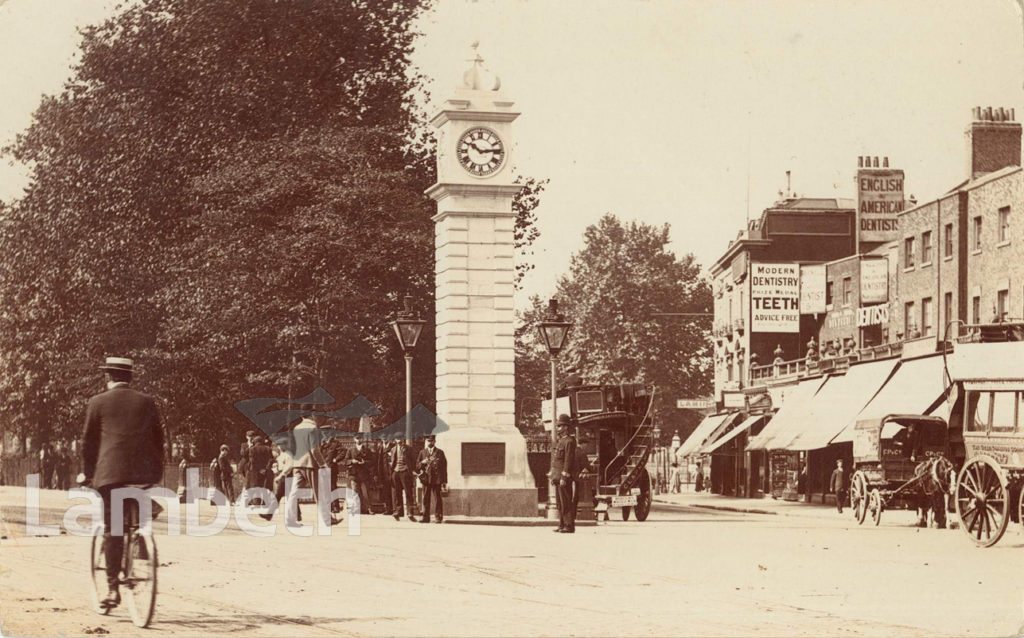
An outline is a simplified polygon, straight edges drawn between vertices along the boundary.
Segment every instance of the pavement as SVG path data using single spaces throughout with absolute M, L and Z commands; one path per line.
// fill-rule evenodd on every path
M 845 507 L 843 513 L 839 514 L 834 504 L 808 503 L 775 499 L 769 496 L 762 498 L 742 498 L 718 495 L 707 492 L 661 493 L 653 497 L 655 503 L 674 505 L 740 513 L 789 516 L 822 519 L 852 518 L 852 510 Z M 883 511 L 883 521 L 892 518 L 902 521 L 906 520 L 910 524 L 916 521 L 916 515 L 905 510 Z
M 740 512 L 699 506 L 741 507 L 713 495 L 670 495 L 672 503 L 657 502 L 647 522 L 611 520 L 564 535 L 533 527 L 417 524 L 384 516 L 360 517 L 361 528 L 351 537 L 343 524 L 327 536 L 298 537 L 273 524 L 274 536 L 259 538 L 242 532 L 233 522 L 220 534 L 203 537 L 157 533 L 160 583 L 154 624 L 146 631 L 134 627 L 122 607 L 103 617 L 91 611 L 85 566 L 90 539 L 71 536 L 26 537 L 16 521 L 24 517 L 24 491 L 1 488 L 0 513 L 6 539 L 0 540 L 0 629 L 4 635 L 211 636 L 215 637 L 330 636 L 1007 636 L 1024 635 L 1024 532 L 1015 524 L 996 547 L 978 550 L 960 532 L 910 528 L 900 511 L 886 512 L 879 527 L 860 524 L 825 507 L 755 501 L 757 508 L 779 507 L 794 515 Z M 40 494 L 46 524 L 67 501 L 63 494 Z M 203 506 L 200 518 L 205 522 L 215 511 Z

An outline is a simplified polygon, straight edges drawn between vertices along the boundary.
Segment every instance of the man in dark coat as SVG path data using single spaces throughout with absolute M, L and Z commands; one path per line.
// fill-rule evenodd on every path
M 369 485 L 373 460 L 372 454 L 368 446 L 363 443 L 362 437 L 356 436 L 352 447 L 347 450 L 345 461 L 350 483 L 349 487 L 359 498 L 361 514 L 371 514 L 370 508 Z
M 101 369 L 105 371 L 108 379 L 106 391 L 91 398 L 88 403 L 83 438 L 83 463 L 86 482 L 99 492 L 104 506 L 106 576 L 108 583 L 108 595 L 101 603 L 108 608 L 119 604 L 118 574 L 123 552 L 123 534 L 114 535 L 111 523 L 111 495 L 115 488 L 127 485 L 147 485 L 159 482 L 162 476 L 164 453 L 164 436 L 154 398 L 128 387 L 132 377 L 133 363 L 130 358 L 108 357 Z M 126 517 L 130 508 L 125 506 Z
M 269 446 L 259 437 L 253 437 L 248 459 L 246 471 L 246 490 L 257 488 L 266 488 L 271 465 L 273 461 Z M 262 504 L 262 499 L 255 499 L 253 504 Z
M 54 487 L 53 482 L 55 463 L 55 453 L 51 443 L 44 443 L 40 451 L 40 487 L 43 489 L 50 489 Z
M 837 511 L 841 514 L 843 511 L 843 503 L 846 499 L 847 490 L 846 489 L 846 478 L 842 459 L 836 460 L 836 467 L 833 472 L 830 479 L 830 489 L 836 496 Z
M 414 495 L 413 476 L 412 472 L 416 461 L 408 441 L 398 440 L 388 453 L 388 460 L 387 467 L 393 492 L 393 500 L 394 504 L 393 515 L 396 520 L 400 520 L 404 512 L 411 521 L 415 521 L 414 513 Z M 403 506 L 403 494 L 404 496 L 404 509 Z
M 556 491 L 556 502 L 559 514 L 559 525 L 555 532 L 568 533 L 573 533 L 575 525 L 575 510 L 572 506 L 574 484 L 576 443 L 570 434 L 571 418 L 564 414 L 559 416 L 557 425 L 559 438 L 552 452 L 550 479 L 553 487 Z
M 444 452 L 436 447 L 436 439 L 433 435 L 426 437 L 424 449 L 420 451 L 417 461 L 417 472 L 424 487 L 423 506 L 420 522 L 428 524 L 432 500 L 436 501 L 435 514 L 435 521 L 439 523 L 443 522 L 443 511 L 442 486 L 447 486 L 447 462 Z
M 229 450 L 229 446 L 222 443 L 218 455 L 211 464 L 214 477 L 214 487 L 226 497 L 228 505 L 234 503 L 235 498 L 233 486 L 233 475 L 234 471 L 230 463 Z
M 392 495 L 392 488 L 388 466 L 388 460 L 392 443 L 378 440 L 376 445 L 375 460 L 375 478 L 380 492 L 381 500 L 384 505 L 384 514 L 391 515 L 393 510 Z

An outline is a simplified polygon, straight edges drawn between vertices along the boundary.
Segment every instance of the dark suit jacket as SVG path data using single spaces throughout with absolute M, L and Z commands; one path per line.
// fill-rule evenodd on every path
M 347 469 L 350 477 L 355 480 L 362 482 L 368 481 L 369 479 L 374 460 L 371 452 L 369 446 L 364 444 L 360 450 L 354 446 L 348 449 L 345 458 Z
M 447 473 L 447 462 L 446 457 L 443 451 L 435 447 L 432 451 L 425 448 L 419 452 L 416 466 L 417 471 L 421 472 L 420 479 L 424 485 L 436 485 L 447 484 L 448 480 Z
M 395 472 L 397 465 L 400 451 L 404 453 L 407 470 L 411 472 L 416 469 L 416 459 L 412 449 L 408 446 L 402 447 L 396 444 L 388 453 L 387 468 L 388 472 Z
M 551 473 L 551 480 L 556 481 L 562 478 L 563 471 L 568 475 L 563 478 L 570 479 L 575 475 L 575 460 L 576 441 L 570 436 L 562 436 L 558 440 L 554 450 L 552 452 Z
M 94 489 L 121 484 L 147 484 L 159 482 L 163 472 L 164 438 L 155 401 L 152 397 L 125 386 L 117 386 L 91 398 L 88 403 L 83 438 L 83 451 L 84 473 Z
M 246 487 L 251 488 L 264 486 L 273 460 L 270 448 L 260 443 L 250 447 L 246 473 Z
M 830 492 L 837 493 L 842 490 L 846 490 L 845 471 L 838 468 L 833 470 L 830 480 Z

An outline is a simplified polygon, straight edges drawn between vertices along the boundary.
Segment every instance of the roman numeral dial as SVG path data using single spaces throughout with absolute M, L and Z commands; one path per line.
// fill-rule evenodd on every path
M 457 146 L 457 157 L 461 165 L 471 174 L 478 176 L 487 176 L 494 173 L 503 165 L 506 153 L 503 143 L 496 133 L 487 128 L 477 127 L 468 130 L 460 137 Z

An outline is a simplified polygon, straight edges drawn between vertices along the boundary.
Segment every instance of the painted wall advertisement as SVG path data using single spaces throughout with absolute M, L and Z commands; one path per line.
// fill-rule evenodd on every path
M 904 210 L 904 173 L 901 169 L 858 169 L 857 178 L 857 209 L 859 240 L 863 242 L 889 241 L 898 238 L 899 233 L 897 215 Z
M 800 322 L 800 269 L 797 263 L 751 263 L 751 331 L 762 332 L 798 333 Z
M 824 264 L 817 265 L 801 265 L 799 269 L 800 289 L 799 306 L 800 314 L 820 314 L 826 312 L 826 269 Z
M 861 304 L 883 303 L 888 301 L 888 282 L 889 275 L 887 258 L 879 259 L 861 259 L 860 264 L 860 288 Z

